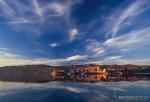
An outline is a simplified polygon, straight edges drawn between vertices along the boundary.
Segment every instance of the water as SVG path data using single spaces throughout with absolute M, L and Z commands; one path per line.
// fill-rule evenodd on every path
M 150 81 L 140 81 L 130 82 L 126 81 L 114 82 L 100 82 L 94 83 L 74 82 L 68 82 L 50 81 L 52 82 L 44 83 L 33 83 L 13 82 L 0 82 L 0 102 L 150 102 Z

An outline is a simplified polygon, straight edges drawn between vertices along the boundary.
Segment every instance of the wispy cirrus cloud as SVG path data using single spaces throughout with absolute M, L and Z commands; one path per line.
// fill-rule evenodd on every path
M 4 23 L 9 25 L 17 31 L 22 31 L 27 33 L 25 34 L 34 35 L 34 36 L 36 35 L 38 36 L 43 34 L 43 31 L 42 26 L 50 27 L 54 29 L 53 27 L 55 23 L 56 25 L 57 23 L 61 25 L 61 21 L 69 19 L 69 14 L 71 7 L 72 4 L 76 2 L 73 2 L 71 3 L 67 0 L 67 1 L 63 3 L 58 1 L 57 2 L 53 1 L 52 2 L 44 3 L 40 1 L 36 0 L 31 0 L 27 1 L 28 5 L 21 1 L 17 0 L 13 2 L 11 2 L 11 0 L 4 1 L 6 0 L 0 0 L 0 10 L 2 13 L 2 17 L 6 19 L 7 22 L 4 22 Z M 55 20 L 56 19 L 58 20 Z
M 105 45 L 109 47 L 112 47 L 122 49 L 135 49 L 140 48 L 146 45 L 149 45 L 148 41 L 149 42 L 150 40 L 150 33 L 149 33 L 150 31 L 150 27 L 148 27 L 146 28 L 137 30 L 133 31 L 132 31 L 129 33 L 125 34 L 121 36 L 116 37 L 111 39 L 106 40 L 106 42 L 104 42 L 104 46 Z
M 121 58 L 123 56 L 108 56 L 110 57 L 106 57 L 105 60 L 117 60 Z
M 90 53 L 91 53 L 93 57 L 99 56 L 104 54 L 106 50 L 101 42 L 100 42 L 93 40 L 87 40 L 88 44 L 86 46 L 86 50 Z
M 64 60 L 69 61 L 73 61 L 80 60 L 88 58 L 88 56 L 86 55 L 75 55 L 70 57 L 69 57 Z
M 0 59 L 7 58 L 17 58 L 19 56 L 5 51 L 0 51 L 0 57 L 1 55 Z
M 16 51 L 8 48 L 6 48 L 0 47 L 0 59 L 10 59 L 19 58 L 21 56 L 19 55 L 18 55 L 14 52 Z
M 135 17 L 137 19 L 139 15 L 143 13 L 145 11 L 149 9 L 148 4 L 149 6 L 150 2 L 146 0 L 137 0 L 135 1 L 125 8 L 123 6 L 123 9 L 121 4 L 120 9 L 116 8 L 118 9 L 114 9 L 114 12 L 112 13 L 107 17 L 106 18 L 103 26 L 99 28 L 101 29 L 97 31 L 99 32 L 100 31 L 106 34 L 107 38 L 108 36 L 112 36 L 110 37 L 113 38 L 118 35 L 119 35 L 120 31 L 125 29 L 123 28 L 128 25 L 129 26 L 136 26 L 131 24 L 134 22 L 137 22 L 135 21 L 134 20 Z
M 12 24 L 28 24 L 32 23 L 32 22 L 26 19 L 22 18 L 19 18 L 13 21 L 10 21 L 7 23 Z
M 116 35 L 120 29 L 121 28 L 121 24 L 129 17 L 137 15 L 139 13 L 139 9 L 141 8 L 144 3 L 145 3 L 147 2 L 139 1 L 134 1 L 136 2 L 132 4 L 123 11 L 123 12 L 119 17 L 115 24 L 112 28 L 112 38 L 116 36 Z
M 60 16 L 65 14 L 67 11 L 68 7 L 65 5 L 58 3 L 54 2 L 50 4 L 49 7 L 49 8 L 55 12 L 56 14 L 60 15 Z
M 38 0 L 32 0 L 33 2 L 33 4 L 35 8 L 35 13 L 40 16 L 43 16 L 43 10 L 39 5 L 37 1 Z
M 13 11 L 12 9 L 7 3 L 5 0 L 0 0 L 0 6 L 1 4 L 0 8 L 2 9 L 3 13 L 10 16 L 14 15 L 15 11 L 14 13 L 14 9 Z M 5 11 L 6 11 L 6 12 L 5 13 Z

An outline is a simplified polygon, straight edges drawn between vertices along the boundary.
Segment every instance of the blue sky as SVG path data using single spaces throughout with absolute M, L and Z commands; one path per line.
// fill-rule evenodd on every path
M 81 64 L 85 63 L 108 64 L 150 64 L 150 22 L 150 0 L 12 0 L 0 0 L 0 66 L 11 65 L 38 64 L 60 65 L 69 64 Z

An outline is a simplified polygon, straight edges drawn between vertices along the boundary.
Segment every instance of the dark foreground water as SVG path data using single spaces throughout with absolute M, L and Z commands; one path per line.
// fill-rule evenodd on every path
M 124 81 L 118 82 L 105 82 L 89 83 L 69 82 L 61 82 L 51 81 L 53 82 L 45 83 L 26 83 L 6 82 L 0 82 L 0 102 L 150 102 L 150 81 L 144 81 L 128 82 Z

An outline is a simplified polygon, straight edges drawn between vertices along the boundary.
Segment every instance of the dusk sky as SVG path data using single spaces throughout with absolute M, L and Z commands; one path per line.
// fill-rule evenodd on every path
M 78 64 L 90 63 L 101 64 L 150 64 L 150 0 L 0 0 L 0 66 L 18 65 L 37 64 L 59 65 Z

